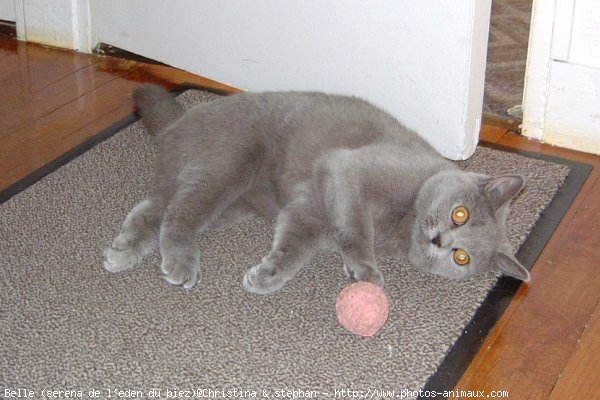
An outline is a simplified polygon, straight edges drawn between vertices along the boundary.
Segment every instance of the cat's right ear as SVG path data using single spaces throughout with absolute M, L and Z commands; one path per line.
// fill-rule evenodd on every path
M 530 279 L 530 273 L 517 259 L 502 251 L 498 251 L 495 256 L 493 261 L 495 265 L 497 271 L 520 280 L 527 283 Z
M 483 192 L 486 197 L 492 206 L 494 210 L 498 210 L 520 192 L 525 184 L 525 178 L 519 175 L 505 175 L 485 179 L 483 182 Z

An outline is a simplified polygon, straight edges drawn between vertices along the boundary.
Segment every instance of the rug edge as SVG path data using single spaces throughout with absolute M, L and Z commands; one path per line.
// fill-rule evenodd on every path
M 501 277 L 490 291 L 470 322 L 465 327 L 463 332 L 449 350 L 434 374 L 428 380 L 422 390 L 442 392 L 453 389 L 460 379 L 481 347 L 485 338 L 511 302 L 521 283 L 513 278 Z M 517 255 L 526 267 L 530 270 L 573 202 L 593 169 L 591 165 L 550 155 L 516 149 L 493 143 L 479 142 L 480 146 L 522 155 L 528 157 L 565 165 L 570 168 L 569 174 L 519 250 Z M 25 177 L 4 189 L 0 193 L 0 205 L 96 146 L 112 137 L 118 132 L 139 120 L 139 116 L 133 112 Z M 176 96 L 190 89 L 207 90 L 204 88 L 188 84 L 180 84 L 170 91 Z
M 54 159 L 45 164 L 31 173 L 0 191 L 0 205 L 27 189 L 48 175 L 54 172 L 63 166 L 115 135 L 119 131 L 136 122 L 141 118 L 135 111 L 116 122 Z M 184 83 L 174 87 L 169 91 L 175 96 L 179 95 L 190 89 L 194 89 L 207 91 L 211 90 L 198 86 Z

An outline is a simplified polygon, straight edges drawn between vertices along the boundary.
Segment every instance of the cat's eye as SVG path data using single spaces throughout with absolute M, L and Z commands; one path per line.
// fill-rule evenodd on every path
M 454 224 L 458 225 L 462 225 L 466 223 L 469 218 L 469 212 L 467 208 L 463 206 L 460 206 L 455 208 L 452 212 L 452 220 Z
M 454 249 L 453 253 L 453 257 L 454 261 L 457 265 L 464 266 L 470 263 L 470 257 L 467 251 L 463 249 Z

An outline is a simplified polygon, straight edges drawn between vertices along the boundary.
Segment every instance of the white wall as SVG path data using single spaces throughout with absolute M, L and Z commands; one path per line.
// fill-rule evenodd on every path
M 563 0 L 559 2 L 543 0 L 534 0 L 532 28 L 525 85 L 523 130 L 524 135 L 555 145 L 596 154 L 600 154 L 600 13 L 597 0 Z
M 15 7 L 14 0 L 0 0 L 0 20 L 15 22 Z
M 251 90 L 316 90 L 361 96 L 383 107 L 423 134 L 449 158 L 467 158 L 474 151 L 479 131 L 491 0 L 458 0 L 447 2 L 424 0 L 410 2 L 346 0 L 327 1 L 317 0 L 288 1 L 268 0 L 205 0 L 200 2 L 193 0 L 164 1 L 156 0 L 97 0 L 92 2 L 93 42 L 104 42 L 231 85 Z
M 14 0 L 15 4 L 17 31 L 19 39 L 53 46 L 87 52 L 91 52 L 90 0 Z M 0 0 L 4 2 L 9 0 Z

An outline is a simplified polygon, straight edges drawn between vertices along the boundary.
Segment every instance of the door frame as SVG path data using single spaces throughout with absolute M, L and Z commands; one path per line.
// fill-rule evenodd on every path
M 598 115 L 593 105 L 600 103 L 600 93 L 596 92 L 600 84 L 600 70 L 597 66 L 585 65 L 572 60 L 572 38 L 576 0 L 562 0 L 557 2 L 549 0 L 533 0 L 531 27 L 524 89 L 522 134 L 527 137 L 553 145 L 596 154 L 600 154 L 600 130 L 597 123 Z
M 532 13 L 524 85 L 523 103 L 522 107 L 523 113 L 522 134 L 527 137 L 538 140 L 542 140 L 544 135 L 546 109 L 552 49 L 552 40 L 555 28 L 554 24 L 556 8 L 556 2 L 545 0 L 533 0 Z M 575 0 L 565 0 L 564 3 L 573 3 Z M 556 27 L 560 29 L 565 27 Z

